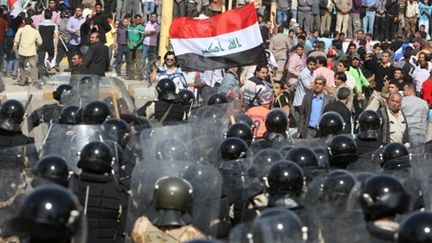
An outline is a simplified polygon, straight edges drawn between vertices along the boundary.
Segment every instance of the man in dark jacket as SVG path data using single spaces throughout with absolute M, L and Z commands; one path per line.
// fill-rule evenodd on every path
M 95 32 L 90 34 L 90 47 L 84 58 L 84 66 L 90 70 L 90 74 L 93 74 L 101 76 L 105 76 L 105 72 L 109 67 L 109 51 L 107 47 L 100 41 L 100 33 Z
M 408 129 L 408 125 L 404 114 L 401 109 L 400 111 L 402 99 L 402 95 L 398 93 L 393 93 L 395 94 L 391 94 L 387 103 L 387 106 L 380 108 L 378 112 L 382 119 L 382 126 L 381 126 L 383 138 L 383 143 L 385 144 L 391 142 L 409 143 Z
M 111 27 L 107 20 L 109 20 L 108 19 L 107 15 L 102 12 L 102 10 L 103 8 L 101 3 L 96 3 L 95 5 L 95 9 L 94 9 L 96 14 L 97 15 L 93 16 L 93 25 L 100 34 L 100 40 L 103 44 L 106 43 L 106 39 L 105 34 L 111 30 Z

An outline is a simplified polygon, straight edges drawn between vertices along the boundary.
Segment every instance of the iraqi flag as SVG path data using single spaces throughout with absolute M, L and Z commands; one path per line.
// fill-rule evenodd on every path
M 30 3 L 30 0 L 8 0 L 9 10 L 10 8 L 10 14 L 15 17 L 19 15 L 19 13 L 23 12 L 24 8 Z
M 175 19 L 170 26 L 170 40 L 176 55 L 177 62 L 183 70 L 188 70 L 201 71 L 219 69 L 235 66 L 242 66 L 262 63 L 266 63 L 266 58 L 262 38 L 260 32 L 254 5 L 251 3 L 244 6 L 207 19 L 194 19 L 183 17 Z

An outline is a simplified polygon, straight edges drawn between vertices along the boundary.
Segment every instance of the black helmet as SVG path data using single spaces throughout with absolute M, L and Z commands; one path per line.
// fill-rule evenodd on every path
M 235 123 L 244 123 L 251 127 L 255 124 L 254 123 L 251 118 L 247 115 L 241 112 L 236 112 L 233 117 L 234 119 L 235 120 L 230 119 L 230 125 L 236 124 Z M 232 122 L 234 121 L 234 123 Z
M 77 235 L 80 230 L 84 230 L 82 211 L 78 201 L 71 191 L 53 184 L 39 186 L 32 191 L 19 203 L 16 217 L 11 220 L 9 225 L 10 229 L 14 234 L 24 238 L 28 238 L 35 242 L 71 242 L 73 237 Z
M 393 167 L 393 169 L 402 168 L 409 166 L 409 152 L 407 148 L 401 143 L 397 142 L 393 142 L 384 146 L 382 153 L 380 156 L 381 161 L 381 165 L 382 167 L 386 167 L 390 169 L 390 167 Z M 394 165 L 394 168 L 393 166 L 389 165 Z
M 176 86 L 174 82 L 170 79 L 169 78 L 165 78 L 160 80 L 159 80 L 157 84 L 156 89 L 158 93 L 158 98 L 161 100 L 174 100 L 178 98 L 178 96 L 176 93 Z
M 355 141 L 351 136 L 345 135 L 337 135 L 332 137 L 328 145 L 328 151 L 330 158 L 330 166 L 338 168 L 346 168 L 350 163 L 354 163 L 358 159 L 357 150 L 357 145 Z
M 58 101 L 60 102 L 63 94 L 68 91 L 72 90 L 72 86 L 65 84 L 61 84 L 63 85 L 58 86 L 56 90 L 54 91 L 53 92 L 53 98 Z
M 193 92 L 187 89 L 182 89 L 184 90 L 180 90 L 178 94 L 183 101 L 187 104 L 188 104 L 192 103 L 195 99 L 195 96 Z
M 381 137 L 380 127 L 381 125 L 381 120 L 379 115 L 376 111 L 370 110 L 364 110 L 364 111 L 360 113 L 358 120 L 359 128 L 359 132 L 358 136 L 360 139 L 367 140 L 379 140 Z
M 287 116 L 283 110 L 278 108 L 270 111 L 265 119 L 265 124 L 267 131 L 268 132 L 285 134 L 288 124 L 288 120 Z
M 169 210 L 180 211 L 184 213 L 189 213 L 191 207 L 192 199 L 193 192 L 191 184 L 183 178 L 175 177 L 164 177 L 157 180 L 155 184 L 154 196 L 153 200 L 155 209 Z
M 110 110 L 107 104 L 104 103 L 99 101 L 93 101 L 85 106 L 82 110 L 81 119 L 83 124 L 95 125 L 102 124 L 110 115 Z
M 78 124 L 76 122 L 76 115 L 79 108 L 76 106 L 68 106 L 62 109 L 59 120 L 59 124 L 72 125 Z
M 112 152 L 108 145 L 101 142 L 90 142 L 82 148 L 80 154 L 80 158 L 78 163 L 78 167 L 84 171 L 87 171 L 93 173 L 100 174 L 109 173 L 112 169 L 111 165 L 113 158 Z
M 93 78 L 90 76 L 84 76 L 80 79 L 79 84 L 80 85 L 85 85 L 85 84 L 93 82 Z
M 267 149 L 263 149 L 258 152 L 254 155 L 252 166 L 248 171 L 248 173 L 251 178 L 255 178 L 257 177 L 260 179 L 267 175 L 268 166 L 277 161 L 282 160 L 282 156 L 280 152 L 276 150 L 268 148 Z
M 267 178 L 269 187 L 268 191 L 270 195 L 276 194 L 280 194 L 285 195 L 287 194 L 295 196 L 300 196 L 302 192 L 304 183 L 304 177 L 303 170 L 295 163 L 291 161 L 283 161 L 278 161 L 271 165 L 268 174 Z
M 349 172 L 345 170 L 335 170 L 327 175 L 323 183 L 321 188 L 322 192 L 321 198 L 325 201 L 332 201 L 342 199 L 347 199 L 352 189 L 356 183 L 355 177 Z
M 252 143 L 253 137 L 253 133 L 251 127 L 244 123 L 236 123 L 232 125 L 231 125 L 228 130 L 226 136 L 227 137 L 236 137 L 240 138 L 246 142 L 249 147 Z
M 318 160 L 316 155 L 313 150 L 307 147 L 301 146 L 297 147 L 294 147 L 288 151 L 287 155 L 285 157 L 286 160 L 289 160 L 294 162 L 301 166 L 302 168 L 313 167 L 318 167 Z
M 228 103 L 228 99 L 227 96 L 221 93 L 216 93 L 212 95 L 208 98 L 207 105 L 216 105 L 221 104 Z
M 345 127 L 345 123 L 342 117 L 339 113 L 331 111 L 323 114 L 320 119 L 317 125 L 317 128 L 320 133 L 320 136 L 336 135 L 341 133 L 344 131 Z
M 301 220 L 296 213 L 288 209 L 278 207 L 274 207 L 265 209 L 260 216 L 256 218 L 252 226 L 252 237 L 254 243 L 281 242 L 303 242 L 304 240 L 305 233 L 303 230 L 303 224 Z
M 25 112 L 25 109 L 21 102 L 11 99 L 6 101 L 1 105 L 0 112 L 0 127 L 5 130 L 10 131 L 19 131 L 21 130 L 20 125 L 23 120 Z
M 239 159 L 247 157 L 246 156 L 248 151 L 248 147 L 246 143 L 242 139 L 235 137 L 229 137 L 231 138 L 226 138 L 219 146 L 221 157 L 224 160 L 235 160 Z
M 409 196 L 401 182 L 395 177 L 388 175 L 376 175 L 367 180 L 361 189 L 360 198 L 360 203 L 367 221 L 372 221 L 405 213 L 408 209 L 409 203 Z
M 103 122 L 102 127 L 105 132 L 109 135 L 112 140 L 117 141 L 122 147 L 126 144 L 129 132 L 128 125 L 126 122 L 120 119 L 111 118 Z
M 68 186 L 68 181 L 69 171 L 67 163 L 64 159 L 58 156 L 53 155 L 49 155 L 44 157 L 38 162 L 35 173 L 39 177 L 66 187 Z
M 314 147 L 313 150 L 315 153 L 317 157 L 319 167 L 322 168 L 328 168 L 329 164 L 329 157 L 328 152 L 325 148 L 321 146 L 316 146 L 318 147 Z
M 432 226 L 432 212 L 413 212 L 401 222 L 397 236 L 397 243 L 432 243 L 432 234 L 431 230 Z
M 181 160 L 185 161 L 189 159 L 190 157 L 189 150 L 185 143 L 182 141 L 178 139 L 173 138 L 169 138 L 164 140 L 157 143 L 156 146 L 156 157 L 159 159 L 164 160 L 168 160 L 172 161 Z

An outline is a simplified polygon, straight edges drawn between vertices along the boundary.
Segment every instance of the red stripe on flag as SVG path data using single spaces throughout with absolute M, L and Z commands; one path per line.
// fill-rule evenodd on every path
M 242 7 L 226 12 L 207 19 L 195 19 L 183 17 L 174 19 L 170 27 L 170 38 L 203 38 L 216 36 L 240 30 L 250 26 L 257 22 L 257 18 L 254 5 L 252 2 Z
M 8 0 L 9 8 L 13 8 L 12 7 L 17 0 Z

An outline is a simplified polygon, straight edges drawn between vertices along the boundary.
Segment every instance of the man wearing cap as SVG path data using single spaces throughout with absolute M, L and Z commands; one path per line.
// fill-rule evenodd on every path
M 349 68 L 349 73 L 354 77 L 355 81 L 354 93 L 358 94 L 362 94 L 363 92 L 363 87 L 369 87 L 369 82 L 368 82 L 359 66 L 360 64 L 360 57 L 357 53 L 352 56 L 351 65 L 350 70 Z

